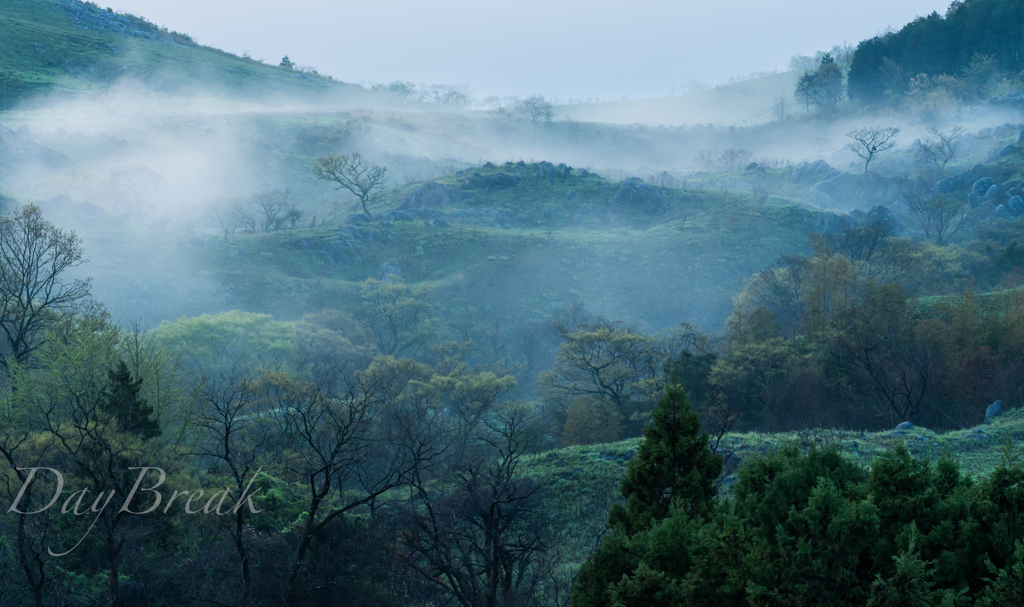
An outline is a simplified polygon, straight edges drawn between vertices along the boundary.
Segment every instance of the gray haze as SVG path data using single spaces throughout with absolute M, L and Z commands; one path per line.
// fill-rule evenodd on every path
M 441 3 L 398 0 L 331 2 L 312 0 L 238 2 L 227 0 L 112 0 L 110 5 L 115 11 L 135 13 L 158 24 L 194 36 L 200 43 L 277 62 L 286 54 L 301 66 L 308 66 L 347 82 L 384 82 L 402 80 L 424 83 L 469 84 L 477 96 L 541 94 L 564 101 L 571 97 L 611 100 L 660 97 L 683 91 L 692 80 L 715 85 L 733 76 L 785 67 L 789 57 L 798 52 L 809 54 L 846 41 L 853 44 L 890 26 L 897 29 L 918 16 L 947 9 L 948 0 L 868 0 L 841 3 L 812 0 L 759 1 L 753 0 L 606 2 L 524 0 L 515 4 L 452 0 Z

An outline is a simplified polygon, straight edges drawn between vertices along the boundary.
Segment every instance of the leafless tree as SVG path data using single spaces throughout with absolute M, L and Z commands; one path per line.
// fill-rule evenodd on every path
M 286 220 L 288 213 L 295 210 L 295 204 L 289 200 L 289 189 L 268 189 L 253 196 L 252 202 L 257 209 L 259 226 L 264 232 L 268 232 L 272 229 L 277 229 Z
M 849 148 L 865 161 L 865 176 L 868 172 L 868 168 L 870 163 L 876 155 L 891 149 L 896 145 L 894 139 L 900 133 L 900 129 L 893 127 L 879 127 L 865 127 L 851 131 L 845 135 L 852 139 L 853 143 L 848 144 Z
M 535 126 L 545 123 L 551 122 L 553 115 L 553 105 L 542 96 L 531 96 L 518 103 L 516 107 L 517 111 Z
M 781 124 L 785 121 L 790 109 L 787 101 L 785 97 L 777 97 L 770 108 L 772 117 L 774 121 Z
M 749 151 L 735 148 L 728 148 L 721 152 L 720 159 L 724 169 L 728 171 L 732 171 L 742 168 L 750 159 L 752 155 Z
M 524 116 L 512 107 L 502 105 L 488 110 L 488 118 L 494 129 L 503 136 L 507 136 L 516 130 L 519 126 Z
M 968 217 L 965 211 L 966 202 L 946 195 L 927 192 L 904 191 L 903 195 L 926 237 L 937 245 L 942 246 L 955 236 L 965 224 Z
M 362 157 L 360 153 L 356 152 L 350 156 L 342 155 L 332 155 L 317 157 L 312 168 L 314 175 L 320 180 L 330 181 L 336 183 L 339 190 L 346 189 L 358 198 L 367 217 L 373 220 L 373 216 L 368 209 L 368 203 L 372 201 L 377 192 L 383 188 L 387 180 L 387 168 L 373 164 Z
M 820 136 L 815 138 L 813 147 L 818 158 L 823 158 L 825 154 L 829 149 L 834 141 L 830 137 Z
M 486 453 L 456 464 L 447 474 L 431 482 L 417 475 L 403 539 L 408 565 L 444 595 L 463 607 L 529 606 L 538 604 L 554 563 L 543 558 L 550 551 L 541 509 L 544 486 L 527 479 L 524 474 L 524 459 L 533 436 L 530 415 L 526 409 L 513 406 L 491 420 L 478 440 L 488 448 Z
M 150 210 L 150 202 L 165 184 L 164 176 L 147 166 L 123 166 L 112 171 L 110 180 L 117 205 L 125 214 L 143 216 Z
M 932 127 L 927 130 L 933 137 L 922 142 L 918 152 L 919 158 L 925 163 L 934 165 L 937 169 L 939 177 L 943 174 L 945 167 L 955 156 L 961 143 L 961 138 L 966 129 L 962 125 L 956 125 L 946 132 L 939 131 L 937 127 Z
M 75 309 L 89 297 L 90 279 L 68 279 L 65 273 L 83 263 L 83 250 L 80 240 L 74 231 L 64 231 L 43 219 L 41 210 L 31 203 L 11 214 L 0 217 L 0 338 L 3 348 L 0 364 L 7 370 L 11 361 L 24 362 L 40 344 L 48 324 L 55 316 Z

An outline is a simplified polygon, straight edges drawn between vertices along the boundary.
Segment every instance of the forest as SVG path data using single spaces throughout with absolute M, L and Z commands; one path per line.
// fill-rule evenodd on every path
M 1021 6 L 1006 0 L 967 0 L 860 42 L 792 57 L 788 66 L 661 98 L 612 101 L 476 95 L 468 85 L 405 81 L 345 83 L 286 57 L 271 61 L 228 53 L 140 17 L 76 0 L 0 0 L 0 492 L 0 606 L 460 607 L 841 606 L 981 607 L 1024 604 L 1024 291 L 1024 73 L 1020 55 Z

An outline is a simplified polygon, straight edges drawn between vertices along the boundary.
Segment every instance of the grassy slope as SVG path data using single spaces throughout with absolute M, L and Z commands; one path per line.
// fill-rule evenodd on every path
M 322 90 L 333 84 L 321 79 L 262 64 L 192 43 L 183 38 L 162 32 L 145 23 L 130 30 L 138 34 L 125 36 L 106 29 L 102 31 L 82 20 L 74 21 L 69 13 L 68 3 L 85 15 L 95 15 L 96 9 L 77 2 L 64 3 L 47 0 L 0 0 L 0 49 L 3 59 L 0 69 L 0 110 L 10 106 L 28 94 L 46 92 L 67 92 L 100 87 L 108 84 L 111 76 L 103 70 L 114 66 L 115 73 L 134 76 L 165 91 L 186 91 L 195 86 L 220 86 L 229 90 L 285 88 L 293 95 Z
M 908 432 L 893 431 L 869 433 L 826 430 L 815 433 L 760 434 L 756 433 L 729 435 L 724 438 L 723 449 L 733 453 L 729 466 L 733 470 L 721 483 L 725 495 L 736 480 L 736 468 L 732 464 L 776 446 L 795 441 L 801 444 L 837 445 L 848 457 L 867 467 L 876 455 L 891 449 L 899 441 L 904 441 L 913 454 L 934 462 L 947 450 L 959 460 L 964 471 L 975 476 L 987 474 L 1002 462 L 1002 438 L 1010 434 L 1016 442 L 1024 439 L 1024 413 L 1015 409 L 992 423 L 967 430 L 938 434 L 926 429 L 916 428 Z M 553 486 L 547 506 L 553 528 L 559 530 L 559 535 L 573 565 L 580 564 L 594 548 L 596 539 L 605 527 L 608 507 L 619 497 L 618 484 L 640 438 L 609 444 L 565 448 L 534 456 L 529 460 L 528 469 L 532 479 Z
M 370 226 L 383 242 L 394 236 L 394 244 L 367 247 L 359 260 L 335 264 L 322 249 L 324 244 L 344 238 L 336 225 L 208 240 L 206 246 L 191 248 L 191 260 L 202 275 L 214 278 L 232 294 L 234 305 L 250 311 L 269 312 L 284 319 L 326 306 L 339 307 L 353 301 L 360 282 L 371 276 L 382 263 L 400 262 L 406 283 L 434 288 L 437 300 L 450 310 L 465 307 L 493 310 L 515 323 L 549 314 L 552 308 L 580 297 L 604 316 L 631 320 L 650 330 L 689 322 L 708 329 L 721 329 L 731 306 L 730 299 L 745 278 L 783 254 L 805 250 L 807 232 L 815 227 L 818 214 L 780 199 L 759 206 L 748 194 L 664 189 L 668 210 L 656 216 L 630 213 L 612 204 L 617 186 L 593 174 L 554 180 L 553 186 L 522 167 L 523 183 L 515 189 L 478 194 L 475 200 L 445 207 L 444 212 L 465 209 L 481 213 L 473 222 L 494 225 L 486 216 L 492 211 L 503 212 L 508 229 L 457 223 L 444 227 L 417 220 Z M 375 209 L 379 214 L 398 206 L 419 182 L 392 191 Z M 485 175 L 517 169 L 512 165 L 479 169 Z M 456 187 L 457 177 L 451 174 L 437 181 Z M 578 196 L 566 201 L 568 191 L 576 189 Z
M 677 126 L 683 124 L 752 125 L 770 121 L 770 106 L 776 98 L 783 97 L 791 105 L 795 103 L 792 96 L 799 75 L 796 71 L 743 81 L 681 96 L 656 99 L 565 105 L 556 107 L 556 119 L 569 119 L 591 122 Z

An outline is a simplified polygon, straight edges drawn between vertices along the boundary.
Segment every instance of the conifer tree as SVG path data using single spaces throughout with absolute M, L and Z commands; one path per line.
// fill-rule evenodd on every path
M 120 431 L 137 435 L 146 440 L 161 435 L 158 422 L 153 418 L 154 410 L 140 394 L 142 383 L 142 379 L 134 380 L 124 360 L 118 362 L 117 368 L 108 371 L 109 381 L 102 407 L 103 412 L 116 417 Z
M 723 468 L 722 457 L 711 451 L 708 434 L 702 431 L 698 414 L 692 411 L 683 387 L 673 382 L 667 388 L 666 393 L 652 413 L 652 422 L 644 430 L 644 439 L 635 458 L 631 461 L 621 487 L 622 494 L 626 499 L 626 507 L 617 504 L 611 509 L 609 522 L 612 526 L 623 525 L 630 535 L 650 528 L 654 523 L 667 517 L 674 506 L 689 518 L 709 515 L 718 489 L 715 483 Z

